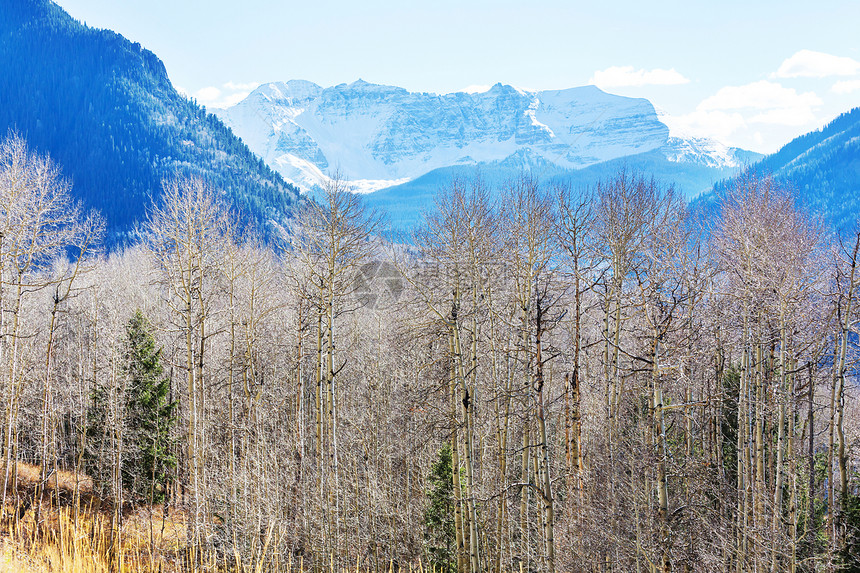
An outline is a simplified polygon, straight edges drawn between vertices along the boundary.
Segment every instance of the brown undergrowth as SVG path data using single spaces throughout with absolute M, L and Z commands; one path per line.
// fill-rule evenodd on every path
M 94 494 L 91 479 L 68 472 L 55 472 L 41 487 L 39 467 L 19 462 L 17 466 L 17 480 L 11 480 L 6 492 L 6 503 L 0 519 L 0 573 L 172 573 L 206 571 L 221 573 L 312 573 L 370 573 L 360 562 L 347 569 L 337 568 L 331 559 L 328 566 L 307 567 L 303 559 L 279 555 L 273 551 L 273 529 L 269 530 L 251 562 L 243 561 L 239 554 L 201 557 L 186 541 L 187 524 L 184 513 L 161 505 L 150 508 L 117 507 Z M 435 567 L 422 567 L 420 561 L 415 565 L 397 565 L 392 562 L 372 570 L 383 573 L 435 573 Z
M 19 462 L 17 466 L 17 480 L 10 480 L 0 526 L 0 572 L 93 573 L 121 572 L 138 573 L 179 571 L 184 553 L 186 524 L 183 514 L 162 506 L 140 508 L 124 507 L 120 511 L 110 503 L 100 499 L 93 493 L 91 480 L 66 472 L 54 472 L 42 485 L 39 467 Z

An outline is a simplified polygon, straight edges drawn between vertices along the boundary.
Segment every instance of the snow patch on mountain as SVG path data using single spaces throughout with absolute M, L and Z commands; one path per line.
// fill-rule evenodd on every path
M 682 163 L 693 163 L 710 167 L 739 167 L 742 163 L 738 156 L 736 148 L 729 147 L 715 140 L 704 138 L 695 138 L 683 139 L 676 137 L 669 137 L 663 152 L 670 161 Z
M 454 165 L 523 162 L 548 164 L 564 169 L 579 169 L 601 162 L 659 149 L 671 161 L 727 168 L 738 164 L 733 149 L 706 138 L 674 138 L 649 100 L 611 95 L 593 86 L 558 90 L 532 91 L 498 83 L 485 91 L 473 90 L 447 94 L 413 93 L 398 87 L 373 84 L 362 81 L 325 88 L 306 80 L 262 84 L 243 101 L 228 109 L 215 111 L 260 157 L 290 181 L 306 189 L 321 186 L 335 171 L 361 191 L 371 191 L 406 182 L 438 168 Z

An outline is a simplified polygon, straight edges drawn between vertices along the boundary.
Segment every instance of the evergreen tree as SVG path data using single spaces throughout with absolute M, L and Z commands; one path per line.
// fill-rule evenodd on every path
M 127 325 L 126 330 L 124 372 L 126 376 L 126 435 L 130 450 L 123 464 L 123 483 L 134 499 L 154 503 L 162 501 L 166 492 L 171 470 L 175 467 L 176 461 L 172 450 L 171 429 L 175 420 L 174 415 L 175 403 L 170 398 L 170 381 L 163 374 L 161 362 L 161 349 L 156 349 L 155 341 L 150 331 L 151 327 L 141 311 L 137 310 Z
M 841 567 L 840 571 L 845 571 L 851 573 L 860 573 L 860 495 L 849 493 L 847 503 L 845 503 L 842 518 L 845 539 L 840 553 Z M 852 490 L 857 491 L 855 486 Z
M 109 392 L 107 387 L 96 382 L 90 397 L 90 405 L 87 412 L 83 459 L 83 468 L 86 474 L 92 478 L 95 492 L 104 497 L 113 493 L 110 489 L 111 478 L 112 434 L 108 431 L 110 422 L 108 408 Z
M 446 442 L 441 447 L 438 458 L 433 464 L 428 478 L 431 487 L 427 494 L 430 503 L 424 513 L 425 528 L 425 543 L 432 563 L 437 570 L 452 572 L 456 570 L 454 507 L 454 497 L 452 475 L 452 452 L 451 445 Z

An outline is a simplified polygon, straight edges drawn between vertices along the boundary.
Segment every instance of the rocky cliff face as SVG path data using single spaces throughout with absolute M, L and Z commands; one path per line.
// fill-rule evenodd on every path
M 737 151 L 707 140 L 684 140 L 670 137 L 668 128 L 662 123 L 649 100 L 611 95 L 591 86 L 560 90 L 531 92 L 498 83 L 485 93 L 454 93 L 448 94 L 412 93 L 397 87 L 372 84 L 362 81 L 326 88 L 304 81 L 279 82 L 262 85 L 237 106 L 215 112 L 260 156 L 287 179 L 306 189 L 319 185 L 334 171 L 351 180 L 360 191 L 370 191 L 409 181 L 435 169 L 456 165 L 483 164 L 527 157 L 531 163 L 553 165 L 563 169 L 578 169 L 618 158 L 659 150 L 671 161 L 696 163 L 717 167 L 731 167 L 737 162 Z

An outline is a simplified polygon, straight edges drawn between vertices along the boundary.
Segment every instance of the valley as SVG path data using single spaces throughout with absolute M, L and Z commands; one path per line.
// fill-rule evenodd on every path
M 0 8 L 0 448 L 3 485 L 0 506 L 0 571 L 66 573 L 314 572 L 399 573 L 835 572 L 860 570 L 860 273 L 860 108 L 850 108 L 765 155 L 723 143 L 718 135 L 766 128 L 778 119 L 796 128 L 825 104 L 801 82 L 829 79 L 828 94 L 851 94 L 860 61 L 800 50 L 764 79 L 718 89 L 685 118 L 658 110 L 655 100 L 629 94 L 697 86 L 678 70 L 608 66 L 592 75 L 594 85 L 532 91 L 503 82 L 438 94 L 360 80 L 326 86 L 307 80 L 220 84 L 232 95 L 211 106 L 222 89 L 181 91 L 172 80 L 176 65 L 112 30 L 91 27 L 49 0 L 7 0 Z M 314 42 L 277 55 L 297 70 L 326 43 Z M 199 50 L 209 56 L 231 41 L 207 30 Z M 175 4 L 156 27 L 170 28 L 188 8 Z M 218 2 L 184 22 L 214 24 Z M 553 84 L 566 82 L 567 57 L 555 62 Z M 677 128 L 709 120 L 714 136 Z M 257 11 L 229 7 L 238 24 Z M 186 55 L 195 31 L 189 26 L 180 51 Z M 383 39 L 364 35 L 356 51 Z M 131 2 L 99 10 L 135 10 Z

